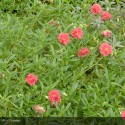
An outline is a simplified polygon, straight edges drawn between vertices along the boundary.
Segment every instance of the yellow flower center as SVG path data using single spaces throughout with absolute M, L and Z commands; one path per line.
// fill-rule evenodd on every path
M 109 50 L 108 47 L 105 47 L 104 50 L 105 51 L 107 52 Z

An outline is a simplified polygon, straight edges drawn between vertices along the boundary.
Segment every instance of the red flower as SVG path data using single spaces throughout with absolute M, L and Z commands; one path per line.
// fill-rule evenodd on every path
M 39 105 L 35 105 L 34 108 L 35 111 L 40 114 L 44 113 L 46 110 L 43 108 L 45 107 L 43 107 L 38 104 Z
M 99 4 L 95 4 L 92 6 L 91 7 L 90 11 L 95 15 L 100 14 L 102 12 L 102 8 Z
M 101 20 L 104 21 L 110 19 L 111 19 L 111 15 L 107 10 L 106 12 L 102 12 Z
M 101 44 L 99 48 L 101 55 L 106 56 L 107 56 L 112 53 L 112 46 L 105 42 Z
M 78 51 L 78 57 L 83 57 L 89 54 L 89 49 L 85 47 L 81 49 Z
M 36 85 L 34 84 L 38 81 L 38 77 L 36 75 L 32 74 L 28 74 L 25 80 L 26 80 L 27 83 L 31 86 Z
M 56 26 L 60 26 L 60 24 L 58 23 L 56 23 Z
M 62 33 L 58 36 L 58 40 L 61 41 L 59 42 L 65 45 L 69 43 L 70 41 L 70 39 L 68 33 Z
M 121 113 L 121 116 L 124 120 L 125 118 L 125 111 L 124 109 Z
M 48 98 L 51 102 L 52 106 L 55 106 L 55 104 L 59 104 L 60 102 L 61 97 L 59 91 L 57 90 L 51 90 L 48 95 Z
M 51 21 L 50 24 L 50 25 L 54 25 L 55 24 L 57 26 L 59 26 L 59 22 L 56 23 L 55 21 Z
M 50 25 L 52 25 L 56 22 L 52 21 L 51 20 Z
M 83 36 L 83 32 L 81 28 L 77 28 L 73 30 L 72 30 L 71 34 L 73 38 L 74 37 L 76 39 L 81 39 Z
M 110 37 L 112 33 L 110 30 L 104 30 L 106 31 L 102 31 L 101 34 L 106 37 Z

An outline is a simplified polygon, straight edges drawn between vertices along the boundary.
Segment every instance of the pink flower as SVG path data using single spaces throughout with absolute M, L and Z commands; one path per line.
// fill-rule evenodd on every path
M 79 28 L 77 28 L 73 30 L 72 30 L 71 34 L 73 38 L 74 37 L 76 39 L 81 39 L 83 37 L 83 33 L 82 29 L 78 27 Z
M 35 105 L 34 108 L 35 111 L 40 114 L 44 113 L 46 110 L 43 108 L 45 107 L 43 107 L 38 104 L 39 105 Z
M 106 56 L 107 56 L 112 53 L 112 46 L 105 42 L 103 43 L 99 46 L 99 48 L 101 55 Z
M 125 118 L 125 111 L 124 109 L 121 113 L 121 116 L 124 120 Z
M 81 49 L 78 51 L 78 57 L 83 57 L 89 54 L 89 49 L 85 47 Z
M 110 19 L 111 19 L 111 15 L 107 10 L 106 12 L 102 12 L 101 20 L 104 21 Z
M 102 31 L 101 34 L 106 37 L 110 37 L 112 33 L 110 30 L 104 30 L 106 31 Z
M 59 91 L 57 90 L 51 90 L 48 94 L 48 98 L 51 102 L 51 105 L 54 106 L 56 105 L 54 104 L 59 104 L 60 102 L 61 97 Z
M 70 39 L 68 33 L 62 33 L 58 36 L 58 40 L 61 41 L 59 42 L 65 45 L 69 43 L 70 41 Z
M 90 11 L 95 15 L 100 14 L 102 12 L 102 8 L 99 4 L 95 4 L 92 6 L 91 7 Z
M 28 74 L 25 80 L 30 86 L 31 86 L 35 85 L 38 80 L 38 77 L 36 75 L 32 74 Z

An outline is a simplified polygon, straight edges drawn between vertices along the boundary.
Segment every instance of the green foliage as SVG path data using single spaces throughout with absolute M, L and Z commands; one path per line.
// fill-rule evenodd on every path
M 125 108 L 125 95 L 125 55 L 124 57 L 125 49 L 125 44 L 124 39 L 125 35 L 124 10 L 120 5 L 115 6 L 117 9 L 111 9 L 112 5 L 108 7 L 113 16 L 112 21 L 107 21 L 99 25 L 98 21 L 92 23 L 92 15 L 89 11 L 92 1 L 87 2 L 87 0 L 83 2 L 80 0 L 71 5 L 69 0 L 62 1 L 65 3 L 58 3 L 48 4 L 33 0 L 22 1 L 20 0 L 1 0 L 0 5 L 0 77 L 1 81 L 0 86 L 0 116 L 12 117 L 33 116 L 38 116 L 33 110 L 33 106 L 39 104 L 46 108 L 46 112 L 42 116 L 60 117 L 69 116 L 73 117 L 80 116 L 102 116 L 108 117 L 113 116 L 120 116 L 120 112 Z M 62 32 L 69 32 L 79 25 L 84 31 L 84 38 L 78 41 L 71 38 L 71 41 L 66 47 L 59 43 L 57 37 Z M 61 104 L 55 108 L 52 108 L 49 101 L 46 97 L 51 89 L 58 89 L 61 93 Z M 113 54 L 108 57 L 102 57 L 99 53 L 98 47 L 105 39 L 113 45 Z M 39 78 L 38 83 L 32 87 L 28 86 L 25 80 L 26 74 L 34 72 Z M 90 55 L 85 58 L 77 58 L 77 51 L 86 45 L 91 51 Z M 113 33 L 111 39 L 106 39 L 100 36 L 100 31 L 109 28 Z M 59 22 L 60 26 L 52 25 L 48 24 L 53 20 Z

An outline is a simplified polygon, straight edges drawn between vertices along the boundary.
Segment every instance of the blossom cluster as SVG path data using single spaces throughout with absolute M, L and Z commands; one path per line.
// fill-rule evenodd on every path
M 111 15 L 108 11 L 103 11 L 101 6 L 99 4 L 95 4 L 91 7 L 90 11 L 95 15 L 101 14 L 101 20 L 104 21 L 110 19 L 111 19 L 112 16 Z
M 70 36 L 71 35 L 73 38 L 78 40 L 83 38 L 84 34 L 83 30 L 79 27 L 78 27 L 74 29 L 73 29 L 70 34 L 66 33 L 60 33 L 58 37 L 59 42 L 62 44 L 67 45 L 71 40 L 70 41 Z M 95 15 L 101 14 L 101 20 L 103 21 L 107 20 L 111 18 L 111 14 L 107 11 L 103 11 L 102 7 L 100 7 L 102 6 L 98 4 L 94 4 L 90 9 L 91 12 Z M 111 54 L 112 54 L 112 46 L 108 43 L 104 41 L 99 47 L 100 53 L 103 56 L 107 56 Z M 77 55 L 79 56 L 77 57 L 83 57 L 87 56 L 90 52 L 90 50 L 86 47 L 84 47 L 79 50 Z M 100 34 L 105 37 L 109 37 L 107 38 L 111 37 L 112 32 L 109 30 L 105 30 L 100 33 Z
M 63 32 L 59 34 L 57 40 L 58 38 L 58 40 L 61 44 L 66 45 L 71 42 L 71 39 L 81 40 L 84 36 L 84 32 L 82 28 L 78 27 L 74 28 L 70 33 L 64 32 Z M 59 90 L 53 89 L 55 90 L 51 90 L 48 92 L 47 99 L 49 100 L 52 107 L 56 107 L 57 104 L 58 106 L 61 102 L 61 95 Z M 104 21 L 110 19 L 111 19 L 111 14 L 107 11 L 103 11 L 101 6 L 98 4 L 94 4 L 90 9 L 91 12 L 95 15 L 101 14 L 101 20 Z M 107 56 L 111 54 L 112 54 L 113 49 L 112 45 L 111 45 L 107 42 L 103 41 L 98 48 L 99 48 L 100 54 L 103 56 Z M 30 73 L 26 76 L 25 81 L 31 86 L 33 86 L 39 81 L 38 76 L 32 73 Z M 89 55 L 90 51 L 88 47 L 84 46 L 85 47 L 80 48 L 77 53 L 77 56 L 81 58 L 83 57 L 85 58 Z M 39 105 L 35 105 L 34 108 L 35 111 L 40 114 L 45 112 L 46 111 L 43 107 L 38 104 Z M 100 33 L 100 35 L 101 35 L 105 37 L 111 37 L 112 32 L 109 30 L 105 30 Z M 52 21 L 51 20 L 50 25 L 54 25 L 59 26 L 59 23 L 55 22 L 56 21 Z M 71 36 L 72 38 L 69 37 Z
M 61 103 L 60 102 L 61 97 L 59 91 L 57 90 L 51 90 L 48 94 L 48 98 L 51 102 L 51 105 L 54 106 L 57 104 Z M 35 74 L 31 73 L 29 74 L 28 74 L 25 80 L 30 86 L 34 86 L 38 81 L 38 78 Z M 45 112 L 45 110 L 43 111 L 41 107 L 38 105 L 36 107 L 35 105 L 35 110 L 40 113 L 41 109 L 43 113 L 44 112 Z M 37 111 L 37 109 L 38 109 L 38 110 Z
M 101 6 L 99 4 L 95 4 L 91 7 L 90 11 L 95 15 L 100 15 L 101 13 L 101 21 L 105 21 L 111 19 L 112 18 L 111 14 L 107 11 L 103 11 Z M 112 53 L 112 46 L 105 42 L 103 43 L 99 46 L 99 48 L 101 55 L 106 56 L 107 56 Z M 102 31 L 101 34 L 102 35 L 105 37 L 108 37 L 108 39 L 111 35 L 113 33 L 109 30 L 104 30 L 106 31 Z M 124 109 L 121 113 L 121 117 L 125 120 L 125 111 Z

